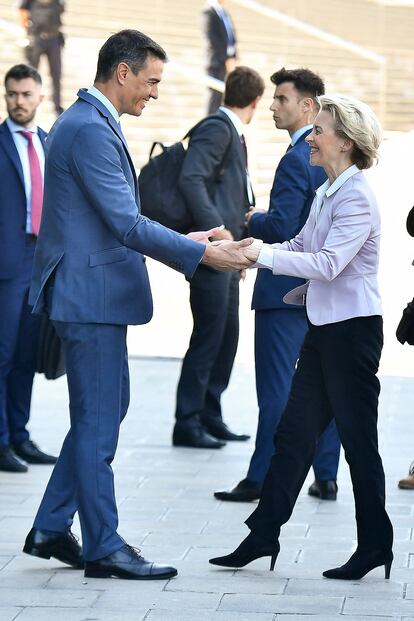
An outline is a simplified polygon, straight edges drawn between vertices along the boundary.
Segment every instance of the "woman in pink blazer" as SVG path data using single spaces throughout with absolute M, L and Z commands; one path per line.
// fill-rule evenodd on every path
M 352 479 L 355 502 L 358 546 L 345 565 L 324 572 L 325 578 L 359 579 L 377 566 L 385 565 L 385 578 L 389 577 L 392 561 L 393 529 L 385 508 L 385 484 L 377 437 L 377 411 L 380 386 L 377 374 L 383 341 L 381 305 L 377 279 L 380 232 L 380 218 L 376 199 L 362 172 L 374 163 L 381 138 L 381 129 L 377 119 L 368 106 L 350 97 L 324 96 L 320 98 L 321 108 L 307 141 L 311 146 L 310 164 L 323 166 L 329 178 L 317 191 L 308 219 L 300 233 L 292 240 L 279 244 L 256 247 L 257 267 L 271 269 L 273 273 L 306 278 L 309 282 L 284 296 L 287 303 L 306 303 L 309 326 L 293 381 L 289 400 L 275 437 L 276 450 L 269 469 L 258 506 L 246 521 L 251 532 L 233 553 L 210 560 L 211 564 L 228 567 L 242 567 L 259 557 L 270 556 L 272 570 L 280 548 L 278 539 L 281 527 L 289 518 L 312 462 L 318 439 L 331 420 L 335 418 Z

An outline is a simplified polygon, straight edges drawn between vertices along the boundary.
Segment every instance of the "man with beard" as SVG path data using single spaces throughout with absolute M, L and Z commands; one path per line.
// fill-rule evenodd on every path
M 0 126 L 0 173 L 2 181 L 0 188 L 0 471 L 27 472 L 27 466 L 19 460 L 35 464 L 53 464 L 57 459 L 40 451 L 31 440 L 26 427 L 29 419 L 32 388 L 35 368 L 35 358 L 39 329 L 39 317 L 31 316 L 31 309 L 28 305 L 28 295 L 34 254 L 40 223 L 43 195 L 44 145 L 46 133 L 35 125 L 34 121 L 37 109 L 43 99 L 40 74 L 34 69 L 22 63 L 11 68 L 5 76 L 5 95 L 8 117 Z

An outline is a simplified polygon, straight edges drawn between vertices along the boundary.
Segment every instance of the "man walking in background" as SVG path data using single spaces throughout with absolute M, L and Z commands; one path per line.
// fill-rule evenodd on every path
M 219 272 L 207 266 L 200 266 L 190 283 L 190 301 L 194 324 L 189 346 L 184 358 L 177 390 L 176 419 L 173 435 L 173 445 L 200 448 L 220 448 L 228 441 L 246 441 L 250 436 L 233 433 L 223 421 L 221 409 L 221 396 L 228 385 L 238 344 L 239 328 L 239 274 Z M 255 201 L 247 169 L 247 152 L 243 134 L 243 125 L 250 123 L 264 90 L 264 82 L 257 72 L 247 67 L 238 67 L 228 75 L 225 88 L 224 104 L 215 115 L 207 117 L 192 134 L 178 183 L 192 217 L 195 230 L 203 230 L 222 225 L 224 229 L 216 235 L 217 239 L 240 239 L 245 236 L 245 216 Z
M 27 467 L 20 459 L 32 464 L 54 464 L 56 458 L 41 451 L 31 439 L 27 427 L 29 418 L 40 322 L 39 318 L 32 315 L 28 302 L 28 296 L 34 254 L 40 223 L 43 196 L 44 144 L 46 133 L 35 124 L 36 111 L 43 99 L 40 75 L 34 68 L 20 64 L 12 67 L 5 76 L 5 95 L 8 117 L 0 126 L 0 172 L 1 180 L 0 203 L 0 430 L 0 470 L 12 472 L 27 472 Z
M 205 40 L 206 51 L 207 71 L 208 75 L 219 80 L 224 81 L 226 77 L 235 67 L 235 63 L 237 55 L 236 46 L 236 36 L 233 24 L 231 19 L 224 7 L 225 0 L 209 0 L 202 14 L 202 29 Z M 207 114 L 211 114 L 217 111 L 222 102 L 223 96 L 221 92 L 213 88 L 209 88 L 208 95 L 207 110 Z
M 40 57 L 45 54 L 48 61 L 53 87 L 53 99 L 56 115 L 62 114 L 63 110 L 61 103 L 61 80 L 62 66 L 61 55 L 64 39 L 61 29 L 61 16 L 64 11 L 64 0 L 22 0 L 20 4 L 20 23 L 27 31 L 30 43 L 26 49 L 26 58 L 33 67 L 38 68 Z
M 251 307 L 255 310 L 255 350 L 256 384 L 259 409 L 259 415 L 255 450 L 251 459 L 246 478 L 240 481 L 233 490 L 216 492 L 215 497 L 220 500 L 237 501 L 249 501 L 258 499 L 274 451 L 273 438 L 288 398 L 291 382 L 302 343 L 307 330 L 306 309 L 286 304 L 282 299 L 287 292 L 306 281 L 297 278 L 285 276 L 274 276 L 270 270 L 258 270 Z M 276 243 L 291 239 L 300 231 L 307 219 L 315 190 L 327 179 L 323 168 L 310 166 L 310 147 L 304 140 L 311 130 L 313 121 L 318 111 L 317 96 L 324 94 L 324 84 L 320 77 L 307 69 L 287 70 L 283 68 L 270 77 L 275 87 L 274 99 L 270 108 L 276 128 L 286 130 L 290 137 L 290 143 L 276 170 L 268 212 L 252 207 L 247 216 L 249 234 L 268 243 Z M 337 490 L 336 480 L 340 447 L 339 439 L 334 420 L 320 438 L 313 466 L 316 479 L 309 490 L 310 494 L 322 499 L 336 500 Z

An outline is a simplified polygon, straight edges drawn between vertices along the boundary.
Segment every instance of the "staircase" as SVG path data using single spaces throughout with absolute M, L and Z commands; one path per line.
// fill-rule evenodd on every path
M 281 66 L 307 66 L 325 78 L 327 92 L 349 93 L 368 102 L 379 115 L 386 130 L 410 130 L 414 124 L 414 9 L 407 7 L 390 7 L 368 0 L 316 0 L 310 4 L 307 0 L 262 0 L 264 4 L 386 56 L 385 67 L 272 19 L 256 13 L 240 5 L 237 0 L 228 0 L 228 8 L 236 24 L 239 41 L 240 63 L 255 67 L 268 82 L 263 100 L 247 133 L 250 166 L 259 203 L 266 204 L 269 188 L 278 159 L 285 149 L 287 139 L 286 132 L 275 130 L 269 110 L 274 87 L 267 78 Z M 66 107 L 75 99 L 78 88 L 92 84 L 95 71 L 97 52 L 102 42 L 112 33 L 124 27 L 141 29 L 162 44 L 173 62 L 167 65 L 158 101 L 152 101 L 140 119 L 123 116 L 122 123 L 137 169 L 145 163 L 152 140 L 171 142 L 183 136 L 189 128 L 204 115 L 205 87 L 196 77 L 203 75 L 203 45 L 199 28 L 199 16 L 202 6 L 201 0 L 142 0 L 138 3 L 128 0 L 68 0 L 64 20 L 67 43 L 64 52 L 63 102 Z M 18 38 L 15 32 L 0 29 L 0 71 L 2 75 L 13 64 L 23 59 L 23 50 L 15 43 Z M 0 0 L 0 19 L 17 24 L 16 11 L 7 0 Z M 54 119 L 50 101 L 43 103 L 38 122 L 48 129 Z M 47 67 L 43 64 L 40 70 L 45 79 L 45 91 L 51 93 Z M 5 115 L 4 107 L 0 114 Z

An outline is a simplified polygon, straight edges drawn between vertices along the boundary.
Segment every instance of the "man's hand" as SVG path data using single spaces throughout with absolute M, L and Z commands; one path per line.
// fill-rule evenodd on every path
M 236 68 L 236 59 L 233 57 L 229 58 L 227 58 L 225 62 L 225 66 L 226 74 L 230 73 L 232 71 Z
M 247 268 L 254 264 L 259 256 L 261 245 L 256 243 L 253 238 L 247 238 L 238 242 L 226 241 L 220 241 L 214 242 L 206 246 L 205 254 L 200 262 L 221 271 L 239 271 Z
M 18 12 L 20 26 L 25 29 L 29 28 L 30 19 L 30 15 L 28 10 L 26 9 L 19 9 L 19 14 Z
M 253 207 L 251 207 L 245 216 L 245 225 L 248 225 L 249 221 L 253 214 L 258 213 L 266 213 L 266 210 L 261 208 Z
M 213 237 L 217 239 L 220 234 L 224 229 L 224 225 L 221 226 L 212 228 L 212 229 L 205 231 L 192 232 L 187 234 L 186 237 L 194 241 L 205 244 L 209 243 L 209 237 Z
M 214 241 L 215 240 L 225 240 L 232 241 L 235 239 L 234 238 L 232 234 L 228 229 L 222 228 L 221 228 L 218 233 L 217 233 L 212 236 Z

